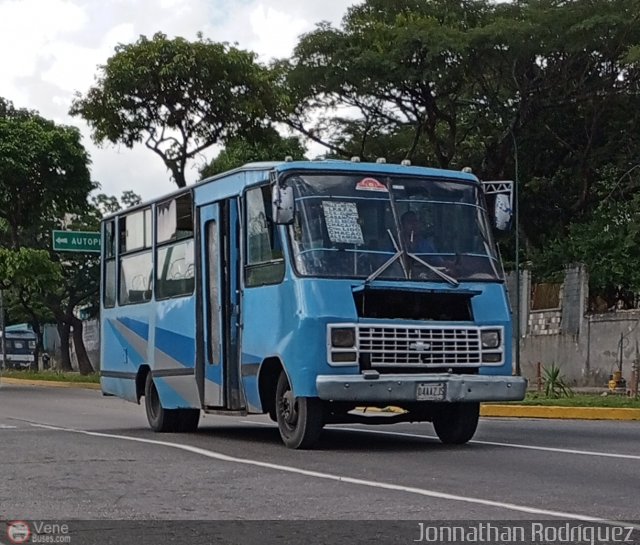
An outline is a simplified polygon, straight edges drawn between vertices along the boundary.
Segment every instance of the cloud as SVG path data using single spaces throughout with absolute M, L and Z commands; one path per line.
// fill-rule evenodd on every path
M 106 146 L 98 149 L 90 140 L 90 131 L 82 121 L 67 115 L 75 91 L 85 93 L 93 83 L 99 65 L 105 64 L 117 44 L 134 42 L 141 34 L 150 36 L 159 31 L 168 35 L 195 39 L 198 32 L 215 41 L 226 41 L 256 52 L 264 62 L 289 55 L 300 35 L 313 29 L 317 21 L 328 20 L 337 25 L 353 0 L 300 0 L 295 3 L 284 0 L 0 0 L 0 96 L 13 101 L 16 106 L 34 109 L 57 122 L 79 126 L 84 138 L 84 142 L 92 158 L 92 177 L 101 183 L 103 192 L 118 194 L 124 189 L 132 189 L 148 199 L 175 189 L 161 159 L 142 145 L 131 150 L 124 147 Z M 208 150 L 206 154 L 191 164 L 186 176 L 191 183 L 197 179 L 197 167 L 214 155 L 215 150 Z
M 255 37 L 249 44 L 249 48 L 259 52 L 263 59 L 281 58 L 290 54 L 297 41 L 297 37 L 309 28 L 309 23 L 304 19 L 295 17 L 287 13 L 260 3 L 251 13 L 249 19 L 252 31 Z
M 87 24 L 86 12 L 70 1 L 54 0 L 43 2 L 36 0 L 12 0 L 0 2 L 0 49 L 3 53 L 0 57 L 0 95 L 22 101 L 29 94 L 28 90 L 22 89 L 16 80 L 33 75 L 42 60 L 46 58 L 49 48 L 60 36 L 80 29 Z

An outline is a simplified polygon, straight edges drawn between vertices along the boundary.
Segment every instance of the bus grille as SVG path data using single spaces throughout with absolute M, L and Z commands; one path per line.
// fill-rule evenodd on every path
M 392 326 L 378 327 L 359 326 L 358 331 L 360 354 L 369 356 L 372 367 L 391 366 L 458 366 L 481 365 L 481 349 L 480 332 L 478 328 L 449 327 L 396 327 Z

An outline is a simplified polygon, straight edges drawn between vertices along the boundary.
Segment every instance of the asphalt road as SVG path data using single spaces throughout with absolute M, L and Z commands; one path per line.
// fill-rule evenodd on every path
M 503 419 L 482 419 L 473 442 L 458 448 L 440 445 L 430 424 L 400 424 L 388 426 L 338 426 L 326 428 L 316 451 L 292 451 L 282 446 L 275 425 L 266 417 L 203 416 L 198 434 L 155 434 L 148 429 L 143 407 L 101 395 L 99 391 L 1 385 L 0 398 L 0 519 L 201 520 L 470 520 L 575 520 L 640 521 L 640 422 Z

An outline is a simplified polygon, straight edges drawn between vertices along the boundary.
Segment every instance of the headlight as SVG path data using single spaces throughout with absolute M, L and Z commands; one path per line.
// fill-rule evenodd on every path
M 355 346 L 356 340 L 355 328 L 331 328 L 331 346 L 337 348 L 351 348 Z
M 494 349 L 499 347 L 501 343 L 500 332 L 499 330 L 485 330 L 481 332 L 481 340 L 483 349 Z

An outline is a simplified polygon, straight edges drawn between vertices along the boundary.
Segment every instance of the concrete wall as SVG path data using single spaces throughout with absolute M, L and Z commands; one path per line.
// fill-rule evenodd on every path
M 96 319 L 83 321 L 83 339 L 88 356 L 96 372 L 100 371 L 100 336 L 99 321 Z M 75 352 L 75 348 L 72 341 L 70 351 L 72 367 L 76 370 L 78 369 L 77 357 Z
M 520 363 L 522 374 L 535 384 L 539 363 L 543 366 L 558 365 L 569 382 L 579 386 L 606 386 L 611 373 L 618 368 L 621 353 L 623 377 L 629 380 L 640 342 L 640 310 L 624 310 L 601 314 L 590 314 L 586 313 L 588 297 L 588 273 L 582 265 L 575 265 L 566 270 L 561 296 L 561 308 L 530 311 L 528 298 L 523 294 L 524 303 L 520 311 L 525 314 L 527 329 L 521 331 L 520 346 Z M 515 285 L 513 276 L 507 286 Z M 512 309 L 516 305 L 511 297 Z
M 100 367 L 100 357 L 99 320 L 83 320 L 83 338 L 87 352 L 95 371 L 99 371 Z M 59 368 L 61 356 L 61 341 L 55 324 L 46 324 L 44 327 L 44 333 L 43 337 L 44 351 L 51 357 L 50 368 Z M 73 342 L 70 342 L 70 353 L 72 369 L 76 371 L 78 370 L 77 358 L 75 352 Z

